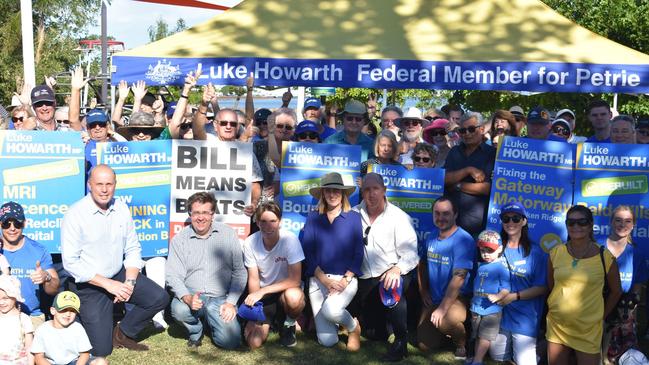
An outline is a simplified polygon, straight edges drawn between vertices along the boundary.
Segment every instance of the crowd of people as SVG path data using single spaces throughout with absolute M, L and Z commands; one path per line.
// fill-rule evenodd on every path
M 201 72 L 188 73 L 177 101 L 169 102 L 147 91 L 146 83 L 118 83 L 119 98 L 111 115 L 96 107 L 81 113 L 80 92 L 86 82 L 80 69 L 72 73 L 71 94 L 64 107 L 57 108 L 57 97 L 51 85 L 40 85 L 22 94 L 9 119 L 1 124 L 5 130 L 80 131 L 86 144 L 88 194 L 70 207 L 61 224 L 61 254 L 50 254 L 45 246 L 22 234 L 27 217 L 19 202 L 5 202 L 0 209 L 2 241 L 0 290 L 0 364 L 103 364 L 116 346 L 139 352 L 148 348 L 135 338 L 151 322 L 160 330 L 168 327 L 163 310 L 187 330 L 190 350 L 201 346 L 205 332 L 216 346 L 231 350 L 245 344 L 252 349 L 262 347 L 272 330 L 279 332 L 281 346 L 296 346 L 297 332 L 314 332 L 318 343 L 331 348 L 346 336 L 346 350 L 358 352 L 364 339 L 386 342 L 383 361 L 399 361 L 408 355 L 408 342 L 427 352 L 451 346 L 457 359 L 480 365 L 486 357 L 521 364 L 598 364 L 600 360 L 615 361 L 638 346 L 635 317 L 621 315 L 622 303 L 638 300 L 648 272 L 644 248 L 632 240 L 636 219 L 632 207 L 620 206 L 611 214 L 611 232 L 606 242 L 595 242 L 592 211 L 576 205 L 566 212 L 567 241 L 546 253 L 530 237 L 525 206 L 513 203 L 500 207 L 500 231 L 484 230 L 497 146 L 506 135 L 571 143 L 649 143 L 649 122 L 624 115 L 614 116 L 608 102 L 594 99 L 585 112 L 595 134 L 588 138 L 574 134 L 577 114 L 568 108 L 553 112 L 539 106 L 526 113 L 520 106 L 495 111 L 490 118 L 452 105 L 426 111 L 389 106 L 377 113 L 377 100 L 348 100 L 343 107 L 325 106 L 320 98 L 307 98 L 300 117 L 288 106 L 292 96 L 287 92 L 276 110 L 254 109 L 252 94 L 254 80 L 248 79 L 245 111 L 219 108 L 214 86 L 204 86 L 198 106 L 188 103 Z M 114 197 L 117 182 L 112 168 L 94 162 L 96 143 L 115 141 L 147 141 L 157 139 L 188 139 L 253 143 L 252 203 L 243 210 L 251 218 L 252 234 L 241 243 L 234 229 L 215 220 L 216 199 L 213 192 L 198 192 L 188 199 L 188 224 L 170 240 L 168 257 L 144 258 L 128 206 Z M 284 141 L 357 145 L 362 149 L 361 180 L 347 186 L 338 172 L 328 172 L 309 192 L 317 203 L 298 236 L 281 227 L 282 211 L 277 201 L 281 169 L 281 146 Z M 419 240 L 409 214 L 387 201 L 384 179 L 367 168 L 379 164 L 402 165 L 408 168 L 445 168 L 445 194 L 432 204 L 431 218 L 435 228 L 425 240 Z M 131 115 L 124 115 L 125 102 L 132 91 L 134 101 Z M 123 316 L 115 326 L 115 306 L 124 304 Z M 361 203 L 348 198 L 358 189 Z M 622 330 L 632 321 L 632 336 Z

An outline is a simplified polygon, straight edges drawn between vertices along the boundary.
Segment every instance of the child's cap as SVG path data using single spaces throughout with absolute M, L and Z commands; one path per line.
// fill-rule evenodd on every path
M 379 287 L 379 294 L 382 302 L 386 307 L 390 308 L 396 306 L 399 302 L 402 295 L 403 285 L 403 278 L 400 278 L 399 284 L 397 287 L 390 289 L 384 290 L 383 281 L 380 282 Z
M 477 243 L 478 247 L 486 247 L 495 250 L 499 248 L 502 244 L 502 240 L 500 236 L 497 232 L 490 230 L 486 230 L 482 232 L 478 235 Z
M 7 275 L 0 275 L 0 290 L 3 290 L 7 296 L 12 298 L 19 302 L 25 302 L 21 294 L 21 287 L 20 282 L 15 276 Z
M 78 296 L 74 293 L 70 291 L 64 291 L 57 294 L 53 300 L 52 307 L 58 312 L 62 311 L 66 309 L 72 309 L 79 314 L 80 308 L 80 300 Z
M 266 320 L 266 318 L 263 309 L 263 302 L 259 301 L 252 306 L 249 306 L 244 303 L 240 304 L 238 311 L 238 315 L 242 318 L 249 321 L 261 322 Z

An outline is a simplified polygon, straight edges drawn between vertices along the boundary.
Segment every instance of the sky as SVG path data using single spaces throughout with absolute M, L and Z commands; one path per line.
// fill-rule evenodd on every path
M 149 42 L 148 33 L 148 27 L 154 24 L 158 18 L 162 18 L 173 29 L 178 19 L 183 18 L 188 27 L 201 23 L 217 15 L 222 12 L 217 10 L 149 3 L 131 0 L 112 0 L 107 9 L 108 13 L 108 35 L 113 36 L 116 40 L 124 42 L 127 49 L 133 48 L 145 44 Z M 218 3 L 232 6 L 240 2 L 240 0 L 217 0 Z M 90 33 L 100 34 L 99 18 L 97 26 L 90 29 Z

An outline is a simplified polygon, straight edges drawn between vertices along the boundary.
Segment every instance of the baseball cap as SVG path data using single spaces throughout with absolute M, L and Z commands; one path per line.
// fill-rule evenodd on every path
M 480 233 L 477 239 L 477 243 L 478 247 L 485 247 L 494 250 L 498 249 L 502 244 L 502 240 L 500 236 L 497 232 L 490 230 L 485 230 Z
M 553 120 L 552 122 L 552 126 L 556 125 L 554 124 L 558 124 L 562 125 L 570 131 L 572 132 L 572 129 L 570 123 L 564 119 L 560 118 Z
M 94 123 L 107 123 L 108 121 L 108 117 L 102 110 L 96 109 L 91 109 L 86 116 L 86 122 L 87 124 Z
M 380 282 L 379 287 L 379 294 L 382 302 L 386 307 L 390 308 L 396 306 L 399 302 L 401 298 L 402 294 L 403 286 L 403 278 L 400 278 L 399 284 L 397 287 L 386 290 L 383 285 L 383 281 Z
M 527 120 L 528 123 L 541 123 L 546 124 L 550 122 L 550 114 L 548 110 L 540 106 L 538 106 L 534 108 L 528 113 Z
M 303 110 L 305 110 L 309 108 L 317 108 L 317 109 L 321 108 L 322 105 L 319 99 L 311 97 L 312 98 L 307 98 L 305 101 Z
M 0 207 L 0 222 L 4 222 L 10 219 L 14 219 L 19 222 L 24 222 L 25 220 L 24 210 L 22 206 L 15 202 L 11 201 L 4 204 Z
M 49 86 L 45 85 L 38 85 L 32 89 L 31 94 L 31 100 L 33 105 L 39 102 L 55 102 L 55 95 L 53 90 Z
M 523 110 L 520 106 L 516 105 L 517 106 L 512 106 L 509 110 L 512 114 L 516 116 L 520 116 L 524 117 L 525 115 L 524 111 Z
M 268 117 L 273 113 L 268 109 L 266 108 L 262 108 L 257 110 L 254 114 L 253 118 L 256 123 L 260 123 L 267 122 Z
M 526 212 L 524 206 L 519 202 L 514 202 L 508 204 L 501 208 L 501 212 L 500 216 L 502 217 L 505 214 L 510 213 L 514 213 L 519 215 L 523 217 L 526 217 Z
M 263 309 L 263 302 L 259 301 L 252 306 L 249 306 L 244 303 L 239 306 L 238 311 L 238 315 L 242 318 L 249 321 L 254 321 L 258 322 L 265 321 L 266 319 Z
M 19 280 L 15 276 L 9 275 L 0 275 L 0 290 L 4 291 L 8 297 L 13 298 L 19 302 L 24 302 L 24 299 L 21 294 L 21 285 Z
M 307 132 L 316 132 L 317 134 L 318 130 L 317 125 L 313 122 L 308 120 L 304 120 L 296 127 L 295 134 L 296 135 Z
M 64 291 L 57 294 L 53 300 L 52 307 L 58 312 L 62 311 L 66 309 L 72 309 L 79 314 L 80 308 L 80 300 L 78 296 L 74 293 L 70 291 Z
M 573 118 L 571 119 L 576 119 L 575 113 L 572 110 L 568 109 L 562 109 L 558 111 L 557 110 L 556 117 L 559 118 L 562 116 L 560 115 L 568 114 Z
M 367 109 L 364 103 L 361 102 L 357 100 L 351 99 L 345 103 L 344 109 L 340 112 L 337 114 L 341 115 L 346 113 L 353 114 L 365 114 L 367 113 Z

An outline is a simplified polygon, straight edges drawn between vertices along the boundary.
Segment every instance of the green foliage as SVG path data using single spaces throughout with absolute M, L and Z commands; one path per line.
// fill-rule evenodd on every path
M 150 43 L 164 38 L 187 29 L 187 26 L 183 18 L 179 18 L 176 23 L 175 28 L 172 29 L 168 23 L 160 17 L 156 20 L 155 24 L 148 27 L 148 32 Z
M 246 89 L 245 87 L 228 85 L 221 88 L 221 93 L 226 96 L 235 96 L 240 97 L 246 94 Z

